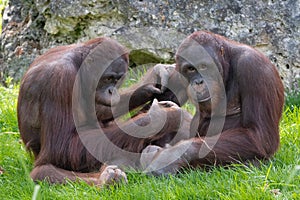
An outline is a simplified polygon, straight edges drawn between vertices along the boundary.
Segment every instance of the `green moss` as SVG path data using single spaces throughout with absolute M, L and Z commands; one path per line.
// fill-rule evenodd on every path
M 2 31 L 2 13 L 4 9 L 8 2 L 8 0 L 0 0 L 0 34 Z
M 164 61 L 164 60 L 158 57 L 153 54 L 152 54 L 147 50 L 133 50 L 130 52 L 129 59 L 130 57 L 130 62 L 135 64 L 136 65 L 141 65 L 147 63 L 163 63 Z

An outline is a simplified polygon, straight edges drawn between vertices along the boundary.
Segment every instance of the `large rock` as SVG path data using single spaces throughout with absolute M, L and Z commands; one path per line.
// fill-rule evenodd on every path
M 114 38 L 131 50 L 130 58 L 132 66 L 151 63 L 165 62 L 170 63 L 174 62 L 174 55 L 179 44 L 188 34 L 198 30 L 208 30 L 222 35 L 237 41 L 251 45 L 265 53 L 278 68 L 287 88 L 297 87 L 300 79 L 300 59 L 299 55 L 300 39 L 300 0 L 258 1 L 239 0 L 235 1 L 215 1 L 211 0 L 200 2 L 196 0 L 185 1 L 179 0 L 131 0 L 127 1 L 113 0 L 35 0 L 28 1 L 21 0 L 10 0 L 9 5 L 4 12 L 3 31 L 1 38 L 1 50 L 0 61 L 1 79 L 8 75 L 18 80 L 35 57 L 53 46 L 78 42 L 101 36 L 108 36 Z

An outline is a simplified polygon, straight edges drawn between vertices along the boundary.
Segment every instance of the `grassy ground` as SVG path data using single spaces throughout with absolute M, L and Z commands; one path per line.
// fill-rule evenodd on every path
M 12 86 L 9 88 L 0 87 L 0 175 L 0 199 L 93 199 L 207 199 L 300 199 L 300 115 L 300 97 L 290 97 L 286 107 L 280 127 L 281 131 L 281 148 L 273 159 L 259 167 L 248 167 L 241 165 L 232 166 L 230 169 L 219 168 L 215 168 L 207 172 L 201 170 L 187 171 L 176 176 L 160 177 L 162 178 L 149 177 L 143 174 L 136 172 L 128 172 L 129 184 L 100 189 L 89 186 L 84 183 L 69 183 L 65 185 L 49 185 L 43 182 L 39 184 L 33 183 L 29 176 L 33 161 L 25 150 L 19 136 L 16 117 L 16 106 L 18 87 L 10 84 L 8 79 L 8 85 Z

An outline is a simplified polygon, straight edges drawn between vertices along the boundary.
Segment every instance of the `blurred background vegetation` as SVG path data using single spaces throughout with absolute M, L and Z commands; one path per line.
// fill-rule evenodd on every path
M 0 33 L 2 30 L 2 16 L 4 9 L 8 2 L 8 0 L 0 0 L 0 23 L 1 21 L 0 26 Z

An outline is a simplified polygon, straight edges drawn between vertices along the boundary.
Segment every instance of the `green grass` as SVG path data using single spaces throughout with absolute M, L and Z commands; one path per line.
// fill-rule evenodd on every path
M 18 130 L 16 115 L 16 109 L 18 90 L 18 86 L 10 84 L 11 79 L 8 78 L 5 83 L 10 86 L 8 88 L 0 86 L 0 117 L 1 115 L 0 122 L 0 133 L 7 132 L 17 132 Z
M 300 199 L 300 115 L 300 106 L 288 101 L 280 126 L 281 132 L 281 146 L 278 152 L 273 159 L 265 163 L 260 167 L 237 165 L 233 166 L 228 169 L 218 167 L 208 171 L 199 170 L 189 171 L 188 170 L 178 175 L 158 178 L 150 177 L 140 173 L 131 171 L 127 173 L 129 183 L 108 188 L 99 189 L 88 185 L 84 183 L 69 183 L 65 185 L 50 185 L 44 182 L 36 184 L 31 181 L 29 174 L 33 165 L 33 160 L 26 151 L 20 139 L 17 126 L 16 113 L 16 104 L 17 100 L 18 86 L 12 85 L 8 79 L 9 88 L 0 87 L 0 167 L 4 172 L 0 176 L 0 200 L 21 199 L 31 199 L 36 189 L 37 199 L 146 199 Z M 131 72 L 130 79 L 125 83 L 131 85 L 130 81 L 135 82 L 140 75 Z
M 298 88 L 294 88 L 296 89 L 291 90 L 286 97 L 286 106 L 290 107 L 292 109 L 295 107 L 299 107 L 300 105 L 300 89 Z M 300 88 L 300 84 L 299 82 L 299 86 Z

